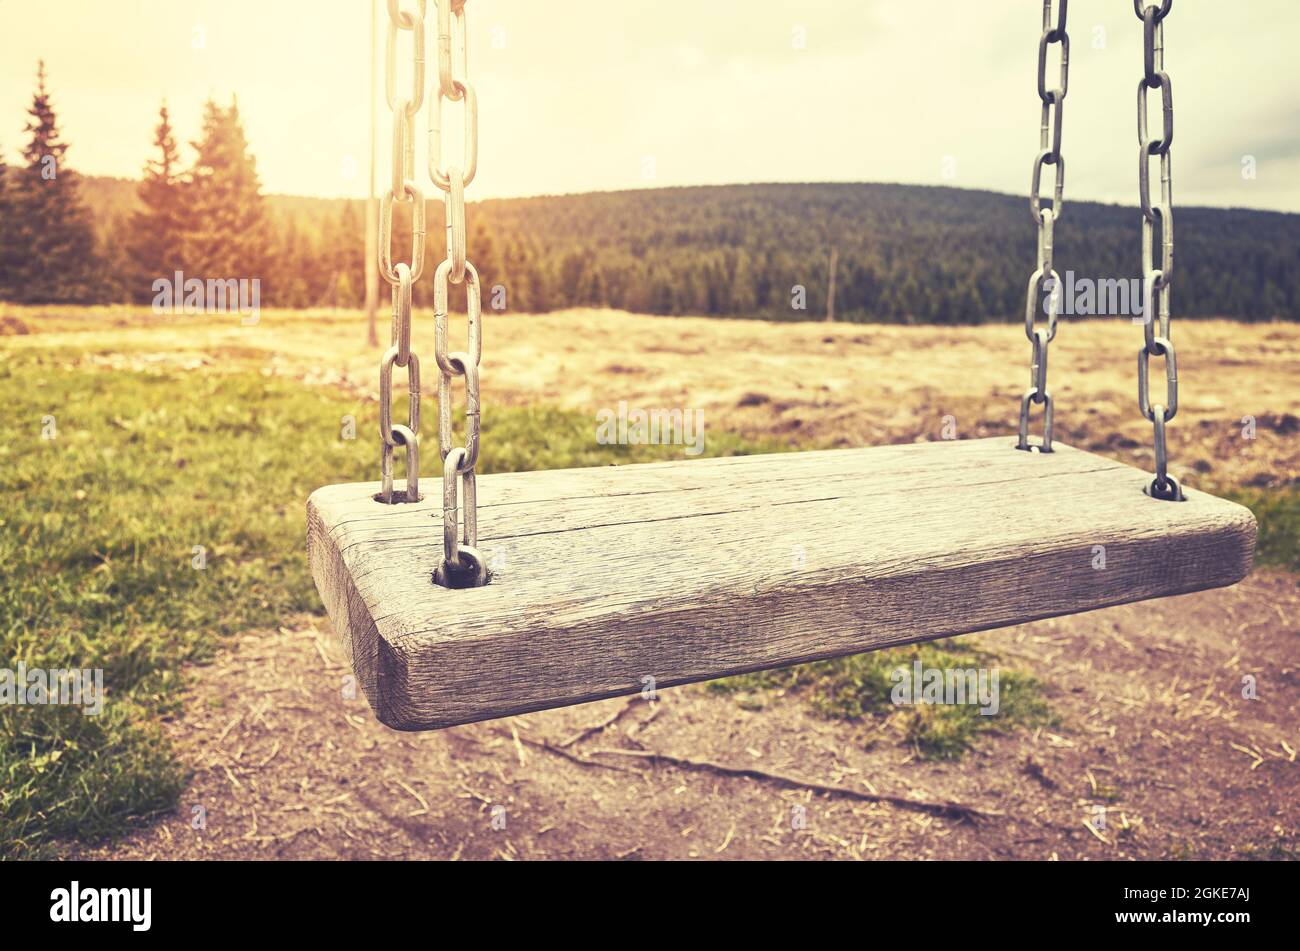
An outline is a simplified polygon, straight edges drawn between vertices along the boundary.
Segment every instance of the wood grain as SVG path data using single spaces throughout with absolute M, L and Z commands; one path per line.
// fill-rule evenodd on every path
M 308 545 L 312 576 L 379 720 L 397 729 L 429 729 L 637 692 L 651 676 L 657 688 L 1236 583 L 1249 571 L 1257 529 L 1248 509 L 1190 489 L 1184 503 L 1154 501 L 1141 492 L 1149 474 L 1063 445 L 1050 455 L 1017 452 L 1001 437 L 981 440 L 480 476 L 480 547 L 494 564 L 494 581 L 481 589 L 447 590 L 430 581 L 441 554 L 440 489 L 426 480 L 421 503 L 389 506 L 373 501 L 377 483 L 328 486 L 308 501 Z M 1105 546 L 1105 568 L 1096 568 L 1096 546 Z

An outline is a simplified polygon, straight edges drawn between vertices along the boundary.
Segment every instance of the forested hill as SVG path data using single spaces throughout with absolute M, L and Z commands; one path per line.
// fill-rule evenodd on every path
M 872 184 L 759 184 L 676 188 L 485 201 L 470 206 L 470 251 L 486 286 L 505 284 L 510 310 L 537 311 L 577 305 L 601 305 L 648 313 L 814 319 L 824 316 L 830 253 L 837 251 L 836 319 L 957 323 L 1019 319 L 1035 255 L 1035 228 L 1026 197 L 942 187 Z M 1177 315 L 1300 319 L 1300 215 L 1250 210 L 1175 207 L 1176 254 L 1173 303 Z M 297 250 L 268 255 L 263 297 L 290 306 L 327 302 L 353 303 L 362 287 L 360 273 L 338 275 L 355 258 L 339 230 L 359 232 L 364 207 L 358 202 L 268 196 L 273 248 L 291 241 Z M 1140 215 L 1136 208 L 1068 201 L 1056 232 L 1056 269 L 1096 280 L 1140 277 Z M 83 191 L 97 218 L 129 211 L 131 183 L 90 178 Z M 429 255 L 442 256 L 441 208 L 433 201 L 429 210 Z M 806 288 L 806 308 L 792 307 L 793 286 Z M 430 283 L 422 280 L 416 292 L 427 303 Z M 395 237 L 395 256 L 409 253 Z M 400 220 L 394 235 L 407 234 Z

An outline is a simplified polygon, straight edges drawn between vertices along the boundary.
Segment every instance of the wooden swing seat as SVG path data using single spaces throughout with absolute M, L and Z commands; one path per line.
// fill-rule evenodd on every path
M 1182 503 L 1154 500 L 1142 492 L 1151 474 L 1058 443 L 1053 454 L 1015 451 L 1010 437 L 977 440 L 479 476 L 479 547 L 493 566 L 493 581 L 480 589 L 449 590 L 430 581 L 442 555 L 440 484 L 427 481 L 420 503 L 387 505 L 374 501 L 378 483 L 326 486 L 308 501 L 308 544 L 312 575 L 366 695 L 380 721 L 400 730 L 432 729 L 675 685 L 1233 584 L 1250 570 L 1257 528 L 1245 507 L 1189 489 Z

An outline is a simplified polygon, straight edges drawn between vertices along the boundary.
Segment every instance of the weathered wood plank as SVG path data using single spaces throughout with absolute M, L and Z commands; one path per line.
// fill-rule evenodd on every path
M 480 547 L 494 563 L 494 581 L 485 588 L 451 591 L 430 582 L 441 554 L 440 487 L 428 480 L 419 504 L 388 506 L 373 501 L 376 483 L 325 487 L 308 500 L 308 541 L 313 577 L 378 719 L 398 729 L 428 729 L 636 692 L 649 676 L 660 687 L 1231 584 L 1249 571 L 1256 532 L 1254 517 L 1243 507 L 1189 489 L 1186 503 L 1157 502 L 1141 493 L 1149 474 L 1063 445 L 1050 455 L 1015 452 L 1006 437 L 983 440 L 496 475 L 479 477 Z M 1098 545 L 1105 547 L 1105 568 L 1094 567 Z

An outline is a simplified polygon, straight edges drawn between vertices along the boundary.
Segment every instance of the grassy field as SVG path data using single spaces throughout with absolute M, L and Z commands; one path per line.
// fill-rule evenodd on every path
M 9 409 L 0 426 L 0 561 L 6 581 L 0 591 L 0 656 L 41 669 L 103 668 L 110 699 L 101 717 L 60 706 L 8 706 L 0 710 L 0 855 L 34 854 L 53 838 L 91 838 L 119 830 L 128 819 L 171 806 L 186 777 L 160 738 L 157 720 L 172 713 L 183 664 L 208 658 L 218 638 L 247 628 L 274 625 L 289 612 L 321 611 L 303 555 L 305 496 L 316 485 L 371 479 L 376 464 L 372 439 L 343 439 L 343 418 L 368 419 L 365 406 L 324 386 L 306 388 L 246 370 L 207 375 L 165 365 L 147 371 L 95 368 L 92 352 L 27 350 L 0 358 L 0 398 Z M 621 463 L 662 459 L 672 447 L 595 445 L 591 421 L 570 410 L 511 406 L 487 417 L 481 472 Z M 709 444 L 714 455 L 773 448 L 721 435 Z
M 0 554 L 6 580 L 0 595 L 3 656 L 46 668 L 103 667 L 111 700 L 99 718 L 61 707 L 14 707 L 4 711 L 0 766 L 4 781 L 0 836 L 9 855 L 36 849 L 54 836 L 95 836 L 118 829 L 126 819 L 172 803 L 185 778 L 160 739 L 156 720 L 171 713 L 183 662 L 207 658 L 217 637 L 312 607 L 311 581 L 301 558 L 302 511 L 295 503 L 301 485 L 362 471 L 362 445 L 330 438 L 340 416 L 357 408 L 347 401 L 242 374 L 205 377 L 177 370 L 146 373 L 96 370 L 81 366 L 82 353 L 8 355 L 0 364 L 0 391 L 5 399 Z M 54 438 L 42 438 L 42 418 L 53 415 Z
M 103 668 L 110 699 L 100 717 L 57 705 L 0 707 L 0 856 L 45 855 L 63 840 L 111 836 L 138 818 L 173 806 L 188 777 L 159 730 L 161 721 L 175 715 L 186 663 L 207 659 L 223 636 L 276 624 L 289 613 L 320 610 L 303 555 L 304 499 L 319 484 L 375 479 L 374 404 L 368 396 L 376 355 L 352 344 L 357 318 L 281 315 L 254 333 L 221 325 L 161 324 L 135 313 L 8 311 L 7 327 L 32 332 L 0 337 L 0 574 L 0 666 Z M 962 390 L 948 399 L 922 387 L 913 404 L 888 415 L 862 406 L 852 350 L 866 345 L 887 355 L 898 349 L 897 328 L 861 328 L 780 327 L 777 341 L 746 347 L 764 328 L 727 323 L 712 346 L 737 358 L 691 361 L 713 323 L 585 315 L 516 320 L 491 359 L 481 472 L 647 461 L 681 455 L 678 447 L 597 446 L 591 409 L 626 398 L 654 406 L 705 405 L 710 413 L 707 455 L 926 437 L 933 415 L 952 405 L 974 428 L 1006 430 L 1005 422 Z M 1179 456 L 1204 461 L 1199 482 L 1234 490 L 1262 518 L 1260 560 L 1300 568 L 1300 506 L 1289 460 L 1296 439 L 1264 431 L 1279 449 L 1267 467 L 1228 440 L 1238 409 L 1219 402 L 1224 424 L 1205 435 L 1214 400 L 1191 404 L 1193 447 Z M 888 701 L 889 671 L 919 651 L 902 649 L 725 681 L 716 687 L 752 708 L 779 691 L 799 696 L 820 716 L 843 719 L 867 717 Z M 1000 718 L 971 718 L 962 710 L 918 710 L 910 727 L 916 746 L 928 756 L 958 756 L 982 730 L 1052 722 L 1034 680 L 1004 673 L 1011 700 Z M 1112 442 L 1094 413 L 1075 427 L 1076 442 L 1127 457 L 1132 446 Z M 971 663 L 952 645 L 923 648 L 927 664 Z M 1285 430 L 1295 396 L 1256 410 Z M 1284 374 L 1300 348 L 1292 348 L 1269 367 Z M 343 419 L 355 418 L 357 439 L 343 439 Z M 741 385 L 732 362 L 748 365 L 751 383 Z M 1256 391 L 1287 385 L 1261 374 Z M 937 342 L 949 333 L 912 328 Z

